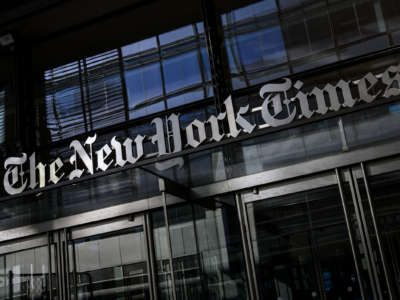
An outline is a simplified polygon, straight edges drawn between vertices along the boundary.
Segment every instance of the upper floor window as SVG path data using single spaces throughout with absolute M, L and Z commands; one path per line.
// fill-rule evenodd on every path
M 400 8 L 396 1 L 386 0 L 345 1 L 341 0 L 278 0 L 274 1 L 264 0 L 232 11 L 221 16 L 224 29 L 226 51 L 228 56 L 233 88 L 237 89 L 250 86 L 290 74 L 383 49 L 396 44 L 400 33 L 396 32 L 396 13 Z
M 205 43 L 203 23 L 199 23 L 184 27 L 93 56 L 81 59 L 63 66 L 45 71 L 45 94 L 46 126 L 51 141 L 59 140 L 102 127 L 141 117 L 213 96 L 209 63 Z
M 205 44 L 203 24 L 199 23 L 195 25 L 189 25 L 170 32 L 122 47 L 122 52 L 124 67 L 124 74 L 127 88 L 129 105 L 129 117 L 134 118 L 182 105 L 212 96 L 210 68 Z

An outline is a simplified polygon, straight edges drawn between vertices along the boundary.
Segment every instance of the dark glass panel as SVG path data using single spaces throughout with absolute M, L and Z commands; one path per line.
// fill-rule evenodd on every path
M 70 64 L 49 70 L 45 72 L 46 106 L 46 126 L 49 131 L 50 139 L 53 141 L 62 139 L 85 132 L 84 112 L 82 105 L 82 101 L 79 65 L 77 61 Z
M 398 200 L 400 193 L 399 185 L 400 183 L 400 172 L 394 172 L 370 177 L 369 181 L 371 189 L 373 205 L 375 210 L 378 227 L 381 233 L 383 249 L 389 273 L 389 278 L 394 294 L 394 298 L 400 297 L 400 223 L 400 206 Z
M 396 0 L 380 0 L 382 6 L 383 12 L 386 22 L 388 25 L 389 29 L 393 30 L 394 29 L 400 28 L 400 2 Z
M 373 145 L 379 142 L 384 142 L 399 138 L 400 134 L 398 128 L 400 128 L 400 102 L 394 102 L 394 103 L 373 108 L 358 113 L 353 115 L 348 115 L 343 117 L 343 123 L 345 127 L 345 135 L 349 146 L 353 148 L 368 145 Z
M 339 44 L 346 44 L 353 41 L 383 32 L 386 29 L 381 25 L 383 21 L 381 18 L 379 4 L 375 5 L 373 1 L 366 1 L 362 3 L 356 3 L 353 1 L 344 1 L 336 2 L 331 11 L 332 20 L 336 36 Z
M 113 50 L 84 59 L 81 63 L 81 67 L 84 71 L 83 81 L 86 83 L 83 88 L 86 98 L 86 105 L 87 117 L 89 128 L 93 130 L 122 122 L 126 120 L 125 113 L 125 106 L 123 98 L 123 89 L 121 80 L 121 76 L 119 64 L 119 56 L 117 50 Z
M 28 196 L 1 202 L 0 205 L 0 227 L 2 230 L 27 225 L 34 224 L 46 221 L 116 205 L 149 198 L 159 194 L 157 177 L 156 177 L 141 169 L 137 168 L 118 173 L 55 189 L 32 196 Z M 118 194 L 118 198 L 114 196 Z
M 45 117 L 45 125 L 41 123 L 44 142 L 49 137 L 51 141 L 59 140 L 92 130 L 123 122 L 128 119 L 134 119 L 207 98 L 213 97 L 210 69 L 204 34 L 204 26 L 201 22 L 190 25 L 115 49 L 56 68 L 51 69 L 45 72 Z
M 284 27 L 286 31 L 287 46 L 291 60 L 306 56 L 312 53 L 319 52 L 333 47 L 333 36 L 330 28 L 329 17 L 325 2 L 320 1 L 305 9 L 299 10 L 294 13 L 289 14 L 283 18 Z
M 248 215 L 261 299 L 271 299 L 275 300 L 286 299 L 300 300 L 305 299 L 341 299 L 358 300 L 361 296 L 347 231 L 339 193 L 337 187 L 328 187 L 306 192 L 270 199 L 248 204 Z
M 400 43 L 400 31 L 399 31 L 392 33 L 392 35 L 393 41 L 395 45 L 399 45 Z
M 277 8 L 274 1 L 260 1 L 232 11 L 221 16 L 225 38 L 225 46 L 230 68 L 233 89 L 239 89 L 258 84 L 287 75 L 290 72 L 299 72 L 327 64 L 333 63 L 340 59 L 347 59 L 387 48 L 390 44 L 386 34 L 386 25 L 380 2 L 369 0 L 360 2 L 355 0 L 347 1 L 331 1 L 280 0 Z
M 197 51 L 191 51 L 184 53 L 177 55 L 179 56 L 165 57 L 163 60 L 163 68 L 165 79 L 165 84 L 166 92 L 169 93 L 176 91 L 182 88 L 182 87 L 195 85 L 201 83 L 202 79 L 198 59 L 198 55 Z

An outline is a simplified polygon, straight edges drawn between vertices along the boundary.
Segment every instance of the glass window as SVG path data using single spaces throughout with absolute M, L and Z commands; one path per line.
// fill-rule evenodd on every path
M 398 128 L 400 128 L 400 102 L 398 101 L 391 104 L 381 106 L 363 111 L 356 114 L 348 115 L 343 117 L 343 121 L 347 141 L 350 147 L 355 148 L 363 145 L 374 144 L 395 139 L 399 139 L 400 135 Z
M 3 230 L 33 224 L 95 210 L 150 198 L 159 195 L 158 181 L 157 177 L 144 170 L 139 168 L 134 169 L 89 180 L 83 182 L 54 189 L 36 195 L 35 197 L 27 196 L 2 202 L 0 206 L 0 229 Z
M 104 127 L 121 122 L 125 120 L 125 107 L 123 97 L 123 87 L 122 87 L 118 53 L 117 49 L 87 58 L 81 61 L 81 68 L 84 72 L 83 80 L 85 81 L 84 88 L 86 103 L 87 120 L 89 124 L 89 128 L 93 130 L 102 127 Z
M 63 139 L 92 130 L 148 115 L 213 96 L 209 62 L 205 42 L 203 22 L 182 27 L 175 30 L 96 55 L 59 67 L 45 71 L 45 130 L 49 132 L 51 142 Z
M 307 9 L 300 10 L 288 15 L 284 20 L 284 24 L 286 29 L 287 45 L 289 51 L 290 59 L 294 59 L 306 56 L 313 53 L 328 49 L 333 47 L 333 38 L 331 30 L 330 31 L 329 17 L 326 10 L 326 4 L 323 2 L 316 2 L 313 6 L 307 7 Z
M 383 22 L 382 17 L 377 9 L 379 5 L 375 5 L 373 1 L 367 1 L 359 3 L 355 3 L 352 1 L 342 1 L 331 10 L 331 15 L 336 37 L 340 45 L 344 44 L 379 33 L 385 30 L 384 25 L 380 22 Z
M 129 105 L 129 108 L 135 111 L 131 114 L 136 117 L 157 112 L 165 109 L 164 103 L 151 103 L 152 100 L 156 101 L 161 99 L 162 93 L 162 86 L 160 68 L 159 63 L 152 63 L 150 64 L 130 69 L 127 68 L 125 72 L 125 78 L 127 85 L 127 89 Z
M 400 5 L 399 1 L 395 0 L 380 0 L 382 7 L 384 16 L 388 25 L 389 29 L 396 29 L 400 28 Z
M 384 49 L 390 46 L 386 31 L 384 12 L 391 5 L 382 0 L 383 4 L 373 0 L 359 1 L 354 0 L 348 1 L 333 0 L 329 1 L 287 0 L 280 0 L 277 8 L 273 1 L 264 0 L 232 11 L 221 16 L 222 22 L 224 28 L 225 46 L 230 68 L 233 89 L 239 89 L 258 84 L 287 75 L 291 72 L 297 72 L 327 64 L 333 63 L 340 59 L 345 59 Z M 395 3 L 394 10 L 399 6 Z
M 53 141 L 62 139 L 85 132 L 86 123 L 82 104 L 81 83 L 79 64 L 76 62 L 57 68 L 49 70 L 45 72 L 46 106 L 46 126 Z
M 241 76 L 235 79 L 244 83 L 235 83 L 234 88 L 251 85 L 252 77 L 265 77 L 265 74 L 259 71 L 263 71 L 268 67 L 272 67 L 280 64 L 286 62 L 287 58 L 281 30 L 277 16 L 266 15 L 276 9 L 265 2 L 271 3 L 271 1 L 265 1 L 256 5 L 237 10 L 222 16 L 225 29 L 225 41 L 230 69 L 233 76 Z
M 207 98 L 213 96 L 211 86 L 211 78 L 208 57 L 205 45 L 203 23 L 189 25 L 131 45 L 122 47 L 125 79 L 128 93 L 129 109 L 130 118 L 135 118 Z

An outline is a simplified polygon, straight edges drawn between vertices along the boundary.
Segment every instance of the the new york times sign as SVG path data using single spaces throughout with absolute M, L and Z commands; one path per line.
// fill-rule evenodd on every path
M 259 95 L 264 102 L 260 108 L 262 118 L 265 124 L 258 126 L 249 122 L 244 116 L 250 113 L 249 105 L 241 107 L 235 112 L 231 96 L 224 101 L 225 112 L 212 116 L 204 122 L 195 119 L 185 128 L 181 127 L 178 115 L 172 114 L 168 116 L 168 122 L 170 126 L 170 146 L 171 152 L 167 152 L 167 145 L 164 124 L 162 118 L 155 118 L 151 122 L 154 127 L 154 135 L 150 136 L 139 135 L 122 139 L 114 137 L 98 150 L 93 151 L 93 145 L 97 139 L 96 135 L 87 138 L 83 144 L 75 139 L 69 144 L 73 153 L 66 163 L 59 158 L 49 163 L 37 162 L 35 153 L 7 158 L 4 163 L 5 173 L 3 180 L 4 189 L 9 194 L 14 195 L 25 191 L 44 187 L 50 184 L 56 184 L 61 180 L 72 180 L 86 174 L 105 171 L 113 167 L 123 167 L 128 164 L 134 164 L 148 155 L 144 150 L 144 142 L 148 139 L 156 146 L 158 151 L 156 155 L 161 156 L 182 151 L 185 148 L 196 148 L 207 142 L 217 142 L 223 139 L 235 138 L 241 134 L 249 134 L 258 129 L 266 126 L 277 127 L 289 124 L 296 119 L 303 118 L 309 119 L 316 115 L 324 115 L 331 111 L 338 111 L 343 108 L 350 108 L 359 103 L 371 103 L 378 98 L 387 98 L 400 95 L 400 66 L 391 66 L 384 73 L 377 75 L 369 73 L 357 81 L 348 81 L 340 80 L 334 85 L 328 82 L 323 88 L 315 87 L 308 91 L 303 91 L 303 82 L 299 81 L 294 82 L 286 78 L 277 83 L 266 84 L 260 90 Z M 224 135 L 221 131 L 221 122 L 228 123 L 229 132 Z M 183 146 L 183 135 L 187 143 Z

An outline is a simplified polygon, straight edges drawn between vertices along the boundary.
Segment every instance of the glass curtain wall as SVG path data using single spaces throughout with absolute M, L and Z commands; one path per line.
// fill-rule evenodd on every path
M 64 139 L 78 134 L 152 114 L 186 104 L 212 97 L 211 79 L 209 63 L 205 42 L 203 23 L 198 23 L 187 26 L 90 57 L 45 71 L 45 112 L 44 121 L 47 141 L 55 141 Z
M 224 31 L 226 52 L 228 56 L 233 88 L 238 89 L 247 87 L 294 73 L 380 50 L 395 45 L 399 35 L 397 17 L 396 12 L 400 11 L 399 2 L 387 0 L 376 1 L 370 0 L 360 1 L 320 0 L 316 1 L 302 0 L 265 0 L 234 10 L 221 16 Z

